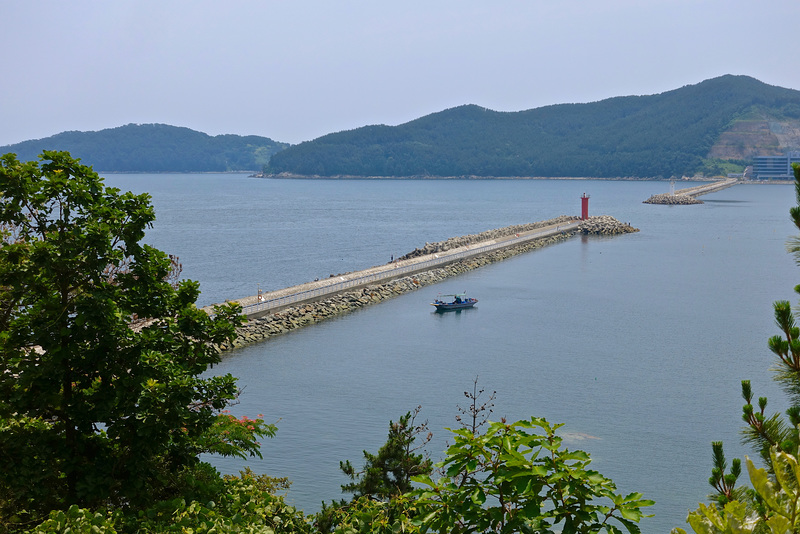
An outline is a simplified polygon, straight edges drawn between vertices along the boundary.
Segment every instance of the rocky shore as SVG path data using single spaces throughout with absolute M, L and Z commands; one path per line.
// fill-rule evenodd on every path
M 448 265 L 386 282 L 336 294 L 320 301 L 298 305 L 257 319 L 250 320 L 237 330 L 238 337 L 232 344 L 219 346 L 220 350 L 228 350 L 259 342 L 269 338 L 380 302 L 421 288 L 486 265 L 498 262 L 519 254 L 561 242 L 579 233 L 587 235 L 612 235 L 635 232 L 639 230 L 608 216 L 591 217 L 580 224 L 577 231 L 573 230 L 463 259 Z M 482 233 L 477 236 L 463 236 L 459 238 L 452 238 L 442 243 L 426 244 L 426 248 L 417 249 L 408 256 L 431 247 L 444 247 L 429 253 L 437 253 L 457 247 L 456 242 L 473 243 L 488 239 L 494 239 L 549 225 L 576 221 L 574 217 L 565 216 L 540 223 L 508 227 Z
M 579 233 L 586 235 L 616 235 L 636 232 L 640 229 L 632 227 L 629 223 L 620 222 L 612 216 L 600 216 L 590 217 L 579 225 Z
M 691 196 L 683 194 L 676 194 L 674 195 L 666 193 L 664 194 L 656 194 L 642 202 L 648 204 L 677 205 L 686 205 L 703 204 L 703 201 L 697 199 Z

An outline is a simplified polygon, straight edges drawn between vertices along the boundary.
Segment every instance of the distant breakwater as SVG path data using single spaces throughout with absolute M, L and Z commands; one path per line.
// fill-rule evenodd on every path
M 738 179 L 732 178 L 721 180 L 712 183 L 678 190 L 673 193 L 655 194 L 642 203 L 649 204 L 676 205 L 688 205 L 701 204 L 705 203 L 695 197 L 718 191 L 740 183 Z
M 653 195 L 642 203 L 649 204 L 672 205 L 686 205 L 703 204 L 704 202 L 689 195 L 663 193 L 665 194 L 659 194 Z
M 583 221 L 576 229 L 462 259 L 441 267 L 335 294 L 319 301 L 299 304 L 259 318 L 250 320 L 237 329 L 237 338 L 230 344 L 222 344 L 219 348 L 224 351 L 250 345 L 290 331 L 317 323 L 418 289 L 493 263 L 499 262 L 519 254 L 564 241 L 576 235 L 615 235 L 634 232 L 639 230 L 610 216 L 596 216 Z M 453 238 L 437 243 L 429 243 L 423 248 L 409 253 L 408 257 L 419 257 L 421 250 L 433 250 L 429 254 L 441 253 L 455 247 L 480 241 L 479 236 L 488 239 L 524 231 L 554 224 L 563 224 L 574 221 L 574 217 L 563 216 L 549 221 L 494 230 L 476 235 Z

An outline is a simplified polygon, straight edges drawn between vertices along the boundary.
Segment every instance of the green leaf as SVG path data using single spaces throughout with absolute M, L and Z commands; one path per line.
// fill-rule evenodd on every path
M 641 511 L 634 507 L 623 506 L 618 509 L 620 513 L 625 519 L 638 522 L 642 517 L 643 515 Z
M 618 518 L 617 520 L 625 526 L 627 531 L 631 534 L 641 534 L 641 530 L 638 525 L 634 522 L 623 518 Z
M 751 460 L 746 456 L 746 463 L 751 482 L 755 490 L 764 501 L 769 508 L 775 512 L 782 515 L 787 515 L 787 512 L 781 502 L 779 495 L 779 489 L 769 480 L 769 476 L 765 469 L 756 468 Z
M 698 511 L 688 513 L 687 521 L 696 534 L 718 534 L 724 531 L 724 525 L 721 517 L 715 508 L 708 508 L 701 502 Z
M 538 476 L 543 477 L 547 475 L 548 471 L 547 467 L 540 465 L 536 464 L 538 465 L 532 465 L 530 468 L 530 472 L 535 475 Z
M 785 534 L 795 532 L 792 528 L 791 521 L 790 523 L 789 519 L 781 515 L 772 515 L 766 522 L 772 534 Z M 746 532 L 752 532 L 751 530 Z

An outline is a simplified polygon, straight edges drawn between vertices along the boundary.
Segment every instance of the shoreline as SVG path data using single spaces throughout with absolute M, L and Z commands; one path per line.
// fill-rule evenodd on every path
M 225 175 L 245 175 L 251 178 L 301 180 L 449 180 L 453 181 L 460 180 L 558 180 L 591 181 L 621 181 L 640 182 L 644 181 L 665 182 L 672 180 L 668 178 L 648 177 L 558 177 L 524 176 L 372 176 L 339 175 L 335 176 L 298 175 L 283 173 L 277 175 L 265 174 L 251 170 L 233 171 L 96 171 L 100 175 L 190 175 L 197 174 L 212 175 L 216 174 Z M 736 185 L 794 185 L 794 180 L 742 180 Z M 723 177 L 692 177 L 675 180 L 677 182 L 712 182 L 727 179 Z
M 610 181 L 669 181 L 669 178 L 647 177 L 592 177 L 588 176 L 566 177 L 526 176 L 484 176 L 470 175 L 448 176 L 415 175 L 403 176 L 376 176 L 342 175 L 327 176 L 317 175 L 302 175 L 290 173 L 269 174 L 255 173 L 249 177 L 269 179 L 312 180 L 476 180 L 587 180 Z M 678 181 L 686 182 L 707 181 L 715 181 L 725 179 L 721 177 L 709 178 L 682 178 Z
M 400 176 L 368 176 L 346 175 L 323 176 L 319 175 L 303 175 L 288 173 L 271 174 L 255 173 L 248 176 L 255 178 L 297 180 L 430 180 L 512 180 L 552 180 L 621 181 L 640 182 L 644 181 L 661 182 L 667 182 L 674 180 L 669 178 L 649 177 L 557 177 L 535 176 L 480 176 L 472 175 L 450 176 L 426 176 L 422 175 Z M 759 185 L 780 184 L 778 185 L 794 184 L 794 180 L 740 180 L 738 184 Z M 715 177 L 684 177 L 673 181 L 677 182 L 713 182 L 729 180 L 728 177 L 717 176 Z

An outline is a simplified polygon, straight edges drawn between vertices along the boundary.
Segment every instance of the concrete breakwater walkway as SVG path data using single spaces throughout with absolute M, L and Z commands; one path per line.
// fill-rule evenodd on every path
M 642 203 L 653 204 L 682 205 L 700 204 L 704 203 L 696 198 L 698 196 L 721 190 L 737 184 L 740 181 L 734 178 L 717 181 L 709 184 L 676 190 L 673 195 L 669 193 L 653 195 Z
M 500 261 L 515 255 L 565 240 L 580 233 L 586 234 L 609 235 L 639 231 L 609 216 L 591 217 L 584 222 L 574 217 L 563 216 L 558 218 L 531 224 L 500 229 L 426 245 L 429 254 L 410 253 L 401 260 L 389 264 L 263 294 L 238 300 L 248 321 L 238 329 L 238 337 L 231 346 L 223 345 L 221 349 L 226 350 L 250 344 L 372 304 L 379 302 L 482 266 Z M 453 240 L 467 240 L 465 245 L 452 247 Z
M 452 238 L 440 243 L 427 243 L 421 254 L 419 249 L 387 264 L 311 282 L 268 293 L 263 293 L 260 298 L 253 296 L 237 300 L 242 305 L 244 314 L 251 319 L 279 311 L 289 306 L 312 302 L 340 292 L 390 280 L 424 271 L 465 258 L 556 234 L 560 232 L 569 232 L 577 229 L 579 222 L 578 218 L 562 216 L 556 219 L 486 232 L 478 235 L 459 238 Z

